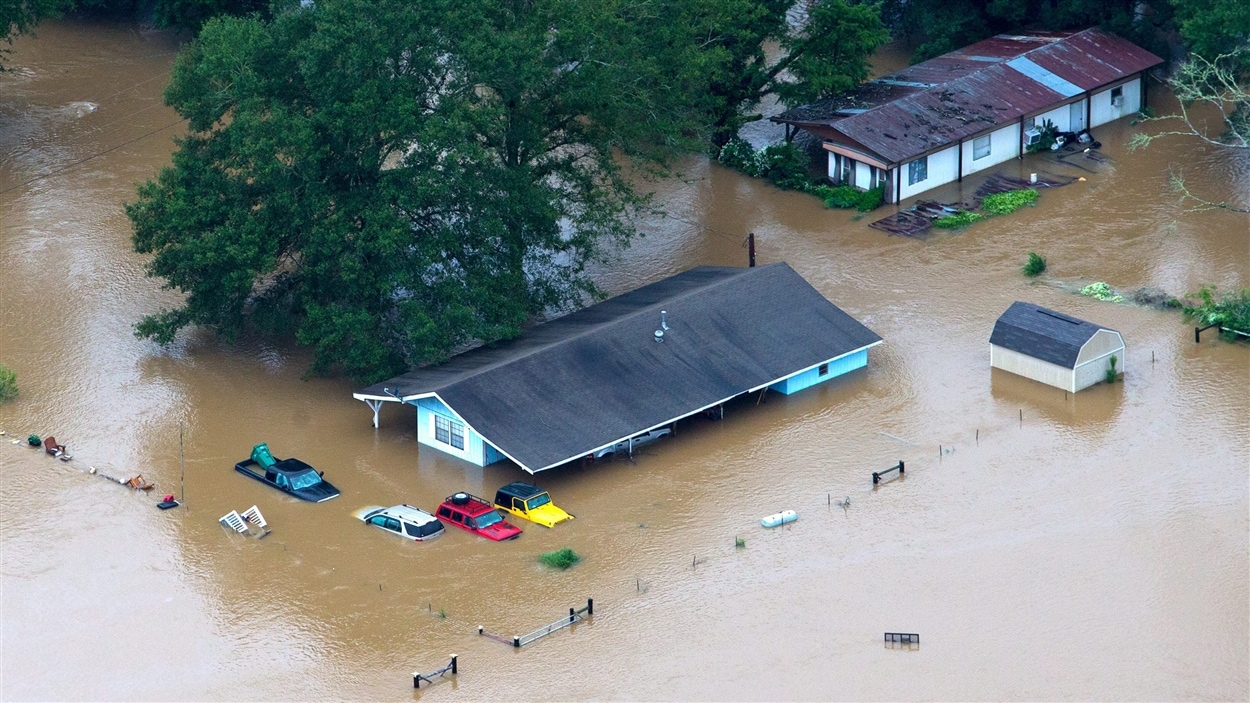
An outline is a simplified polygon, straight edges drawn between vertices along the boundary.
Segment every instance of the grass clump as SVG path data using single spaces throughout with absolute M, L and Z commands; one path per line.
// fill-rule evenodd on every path
M 1124 298 L 1116 293 L 1109 285 L 1104 282 L 1094 282 L 1080 289 L 1080 294 L 1100 300 L 1117 303 L 1124 302 Z
M 1221 295 L 1215 286 L 1204 286 L 1195 294 L 1190 295 L 1198 299 L 1194 305 L 1181 308 L 1185 318 L 1204 326 L 1215 324 L 1232 331 L 1250 335 L 1250 287 Z M 1227 336 L 1235 339 L 1237 335 L 1230 333 L 1223 333 Z
M 15 372 L 0 364 L 0 403 L 15 399 L 18 395 L 18 389 L 16 381 L 17 377 Z
M 742 549 L 740 548 L 745 548 L 746 544 L 745 539 L 739 537 L 735 537 L 735 548 Z
M 1032 277 L 1036 277 L 1045 271 L 1047 267 L 1046 259 L 1042 256 L 1034 252 L 1029 252 L 1027 260 L 1022 269 L 1025 276 Z
M 538 557 L 540 562 L 548 566 L 565 570 L 581 561 L 581 557 L 570 548 L 566 547 L 556 551 L 542 554 Z
M 988 195 L 983 199 L 981 207 L 988 215 L 1000 215 L 1009 214 L 1023 207 L 1034 205 L 1039 195 L 1036 189 L 1022 189 L 1008 192 Z
M 959 211 L 954 214 L 938 218 L 932 221 L 933 226 L 944 229 L 952 229 L 964 227 L 984 218 L 980 214 L 968 211 Z

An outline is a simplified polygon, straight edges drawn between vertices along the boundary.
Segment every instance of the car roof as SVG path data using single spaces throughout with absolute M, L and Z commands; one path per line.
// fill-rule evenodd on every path
M 315 470 L 313 467 L 295 458 L 289 458 L 277 462 L 266 470 L 278 473 L 291 474 L 302 473 L 309 470 Z
M 500 488 L 499 492 L 525 499 L 547 492 L 534 485 L 522 482 L 513 482 Z
M 374 515 L 382 515 L 399 519 L 419 525 L 423 525 L 429 522 L 436 520 L 434 516 L 423 510 L 406 504 L 402 504 L 383 509 Z

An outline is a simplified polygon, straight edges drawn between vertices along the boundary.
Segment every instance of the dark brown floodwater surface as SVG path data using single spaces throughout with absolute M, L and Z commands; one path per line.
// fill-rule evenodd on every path
M 350 513 L 364 505 L 406 502 L 429 508 L 456 489 L 483 494 L 525 475 L 505 464 L 479 469 L 416 446 L 411 412 L 388 406 L 377 431 L 346 379 L 303 379 L 310 357 L 299 349 L 248 339 L 233 347 L 194 331 L 166 350 L 130 334 L 135 320 L 177 300 L 145 274 L 121 206 L 168 161 L 183 123 L 159 101 L 177 44 L 169 35 L 121 25 L 55 22 L 18 41 L 0 85 L 0 362 L 18 372 L 21 397 L 0 407 L 0 699 L 24 699 L 988 699 L 1247 700 L 1250 632 L 1250 347 L 1194 337 L 1177 313 L 1083 299 L 1075 288 L 1098 279 L 1126 291 L 1153 283 L 1176 295 L 1207 285 L 1250 287 L 1250 219 L 1227 212 L 1188 213 L 1166 189 L 1168 167 L 1183 163 L 1192 186 L 1214 200 L 1250 201 L 1250 159 L 1177 138 L 1130 154 L 1126 121 L 1096 130 L 1110 163 L 1081 171 L 1033 157 L 998 171 L 1072 173 L 1088 180 L 1043 193 L 1037 207 L 923 241 L 888 236 L 846 213 L 693 158 L 655 193 L 671 217 L 642 223 L 646 236 L 595 273 L 607 291 L 620 292 L 698 264 L 742 265 L 746 232 L 757 232 L 761 262 L 786 260 L 826 296 L 884 337 L 866 369 L 791 397 L 731 406 L 723 423 L 692 421 L 630 461 L 543 473 L 539 482 L 579 519 L 550 531 L 529 524 L 520 540 L 496 545 L 457 531 L 428 544 L 405 543 L 362 525 Z M 989 370 L 987 341 L 995 318 L 1017 298 L 1059 309 L 1121 330 L 1128 344 L 1125 381 L 1068 397 L 1061 391 Z M 231 467 L 261 441 L 322 468 L 344 496 L 320 505 L 299 504 L 235 473 Z M 153 498 L 84 473 L 89 466 L 155 480 L 158 493 L 179 492 L 179 422 L 186 426 L 186 507 L 161 513 Z M 543 625 L 594 597 L 595 619 L 519 650 L 476 635 L 476 626 L 509 636 Z M 215 518 L 257 504 L 274 532 L 262 541 L 227 533 Z M 409 675 L 441 666 L 453 651 L 461 656 L 458 680 L 414 693 Z M 76 459 L 66 464 L 9 441 L 34 432 L 69 443 Z M 535 562 L 538 553 L 565 546 L 586 557 L 568 572 L 552 573 Z M 919 632 L 923 643 L 915 652 L 884 648 L 883 631 Z M 1018 271 L 1028 250 L 1044 253 L 1051 270 L 1033 282 Z M 791 507 L 801 519 L 782 530 L 764 531 L 758 518 Z M 873 490 L 869 474 L 905 459 L 907 475 Z M 949 203 L 976 188 L 975 177 L 935 194 Z M 1166 111 L 1162 89 L 1150 99 Z

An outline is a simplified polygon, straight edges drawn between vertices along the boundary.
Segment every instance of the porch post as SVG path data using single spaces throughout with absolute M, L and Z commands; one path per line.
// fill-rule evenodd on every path
M 379 427 L 379 411 L 383 401 L 372 399 L 364 399 L 364 401 L 373 411 L 373 426 L 375 429 Z

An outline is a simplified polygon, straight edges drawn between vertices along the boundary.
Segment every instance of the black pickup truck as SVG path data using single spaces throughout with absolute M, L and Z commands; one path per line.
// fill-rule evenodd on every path
M 268 459 L 267 466 L 263 467 L 256 458 L 262 445 L 258 445 L 251 458 L 237 463 L 234 468 L 239 472 L 300 499 L 313 502 L 323 502 L 339 496 L 341 491 L 323 479 L 323 472 L 318 472 L 311 466 L 297 459 L 292 458 L 276 461 L 270 456 L 266 446 L 260 456 Z

